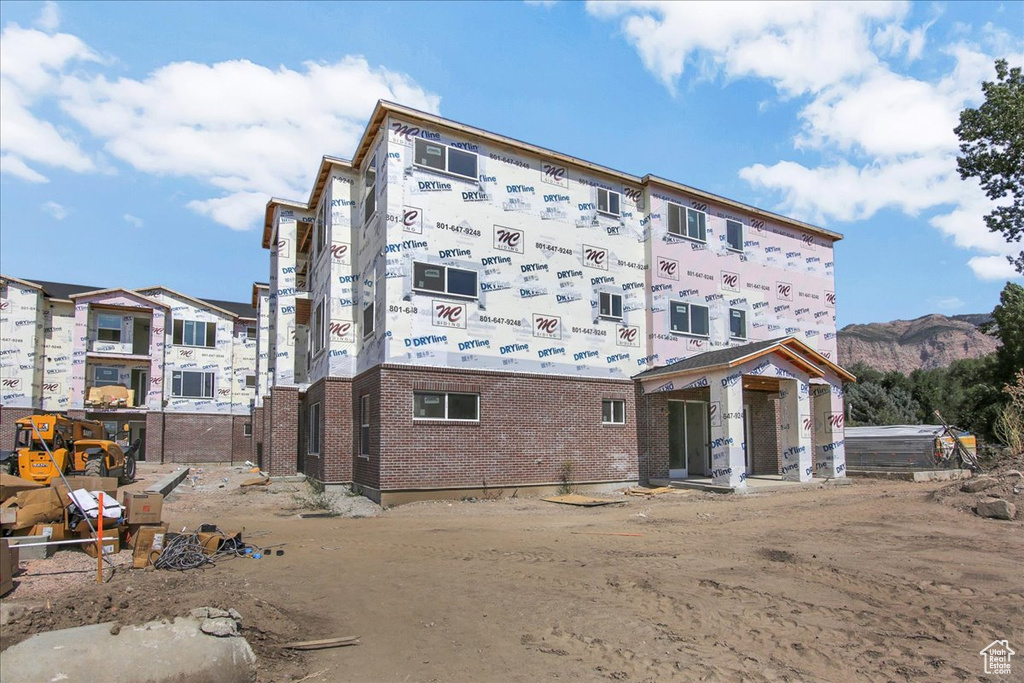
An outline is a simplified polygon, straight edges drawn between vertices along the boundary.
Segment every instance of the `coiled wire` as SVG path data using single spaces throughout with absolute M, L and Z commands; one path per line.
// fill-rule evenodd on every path
M 213 553 L 208 553 L 200 541 L 198 531 L 191 534 L 177 534 L 166 541 L 163 550 L 153 564 L 156 569 L 166 569 L 182 571 L 215 564 L 216 559 L 245 556 L 253 550 L 236 536 L 230 537 L 226 535 L 218 528 L 214 527 L 213 532 L 222 535 L 218 550 Z M 209 533 L 209 525 L 203 525 L 204 533 Z

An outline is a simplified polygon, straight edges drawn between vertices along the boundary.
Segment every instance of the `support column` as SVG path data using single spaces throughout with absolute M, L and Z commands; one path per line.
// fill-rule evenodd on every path
M 846 468 L 844 438 L 844 393 L 841 384 L 814 384 L 811 390 L 815 429 L 816 476 L 833 478 L 846 476 Z
M 782 479 L 789 481 L 809 481 L 813 476 L 812 459 L 811 428 L 812 422 L 809 392 L 809 385 L 805 382 L 793 379 L 781 379 L 780 384 L 780 424 L 782 459 Z
M 736 373 L 710 383 L 711 443 L 712 477 L 715 485 L 741 489 L 746 489 L 746 472 L 743 445 L 743 405 L 742 374 Z
M 295 475 L 297 471 L 298 445 L 298 387 L 280 387 L 276 386 L 271 389 L 271 419 L 269 439 L 269 449 L 265 448 L 265 456 L 269 455 L 264 469 L 272 476 L 282 476 Z

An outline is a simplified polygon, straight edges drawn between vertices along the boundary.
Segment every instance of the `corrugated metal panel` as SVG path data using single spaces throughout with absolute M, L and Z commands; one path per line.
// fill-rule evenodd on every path
M 936 457 L 937 441 L 943 434 L 943 427 L 931 425 L 896 425 L 892 426 L 851 427 L 845 428 L 845 449 L 847 466 L 852 469 L 875 468 L 940 469 L 958 467 L 957 459 L 952 457 L 944 460 Z M 949 448 L 945 449 L 947 453 L 951 452 L 951 441 L 948 437 L 942 441 L 949 442 Z

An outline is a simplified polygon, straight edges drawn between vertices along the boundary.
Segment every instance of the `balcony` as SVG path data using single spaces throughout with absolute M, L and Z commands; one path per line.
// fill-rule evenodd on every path
M 136 391 L 121 385 L 105 385 L 87 387 L 84 404 L 85 408 L 90 410 L 145 409 L 145 396 L 140 397 L 142 403 L 136 404 Z

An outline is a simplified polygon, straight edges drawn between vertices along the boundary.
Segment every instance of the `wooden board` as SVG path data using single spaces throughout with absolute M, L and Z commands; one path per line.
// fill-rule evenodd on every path
M 589 507 L 599 506 L 620 503 L 624 501 L 595 498 L 578 494 L 567 494 L 563 495 L 542 498 L 543 501 L 561 504 Z

